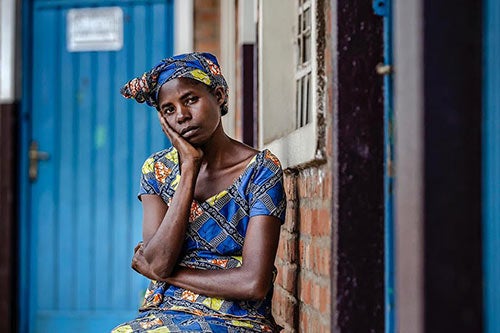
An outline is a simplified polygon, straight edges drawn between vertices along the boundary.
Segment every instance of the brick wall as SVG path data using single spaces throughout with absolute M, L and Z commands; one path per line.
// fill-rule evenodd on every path
M 212 53 L 218 57 L 220 56 L 220 0 L 194 0 L 194 51 L 203 51 Z
M 323 165 L 293 172 L 287 172 L 285 178 L 285 185 L 287 197 L 287 216 L 282 231 L 276 262 L 279 271 L 275 285 L 274 304 L 274 314 L 278 323 L 285 328 L 284 332 L 330 332 L 331 307 L 332 223 L 331 205 L 332 199 L 332 173 L 327 163 Z

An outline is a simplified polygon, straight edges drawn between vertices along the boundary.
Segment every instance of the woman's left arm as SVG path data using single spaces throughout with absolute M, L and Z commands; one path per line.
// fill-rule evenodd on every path
M 279 240 L 281 221 L 276 217 L 264 215 L 258 215 L 250 218 L 242 253 L 242 265 L 236 268 L 224 270 L 207 270 L 193 269 L 181 267 L 168 278 L 167 282 L 173 285 L 187 289 L 199 294 L 226 299 L 249 300 L 259 300 L 265 298 L 272 284 L 274 263 Z

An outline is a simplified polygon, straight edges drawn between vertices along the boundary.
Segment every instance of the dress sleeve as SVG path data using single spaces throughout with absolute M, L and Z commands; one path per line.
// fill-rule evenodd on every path
M 280 219 L 282 223 L 284 222 L 286 209 L 286 198 L 283 185 L 283 172 L 279 160 L 271 152 L 267 150 L 260 165 L 257 168 L 255 176 L 252 181 L 252 186 L 250 204 L 250 217 L 260 215 L 265 215 L 274 216 Z
M 161 192 L 159 187 L 160 183 L 156 177 L 155 166 L 155 158 L 150 156 L 144 163 L 141 170 L 140 189 L 138 195 L 140 201 L 143 194 L 155 194 L 157 195 Z

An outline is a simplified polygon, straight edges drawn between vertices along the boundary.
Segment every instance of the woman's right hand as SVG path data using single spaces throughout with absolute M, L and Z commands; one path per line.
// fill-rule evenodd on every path
M 178 152 L 180 157 L 181 167 L 182 171 L 186 168 L 194 168 L 194 172 L 198 172 L 200 167 L 203 156 L 203 152 L 201 149 L 194 146 L 185 139 L 171 127 L 159 111 L 158 116 L 162 129 Z

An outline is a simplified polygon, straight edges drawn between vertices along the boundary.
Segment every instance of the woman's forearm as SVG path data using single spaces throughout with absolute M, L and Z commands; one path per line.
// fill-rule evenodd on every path
M 142 252 L 137 256 L 142 256 L 144 260 L 137 260 L 137 263 L 141 263 L 141 269 L 147 271 L 161 279 L 168 277 L 174 268 L 183 245 L 192 202 L 193 200 L 197 172 L 186 169 L 181 178 L 171 203 L 159 227 L 150 239 L 145 241 L 142 247 Z M 133 268 L 139 270 L 137 266 Z
M 176 270 L 166 281 L 171 284 L 206 296 L 226 299 L 249 300 L 262 300 L 267 294 L 272 282 L 272 273 L 268 276 L 260 276 L 251 269 L 243 267 L 221 270 L 206 270 L 194 269 L 182 267 Z
M 166 280 L 170 284 L 190 290 L 197 293 L 212 297 L 242 300 L 260 300 L 266 296 L 272 284 L 274 264 L 279 239 L 279 235 L 281 226 L 277 218 L 263 215 L 252 217 L 248 226 L 242 253 L 242 263 L 240 267 L 230 269 L 212 270 L 203 270 L 186 268 L 182 267 L 175 270 L 171 276 Z

